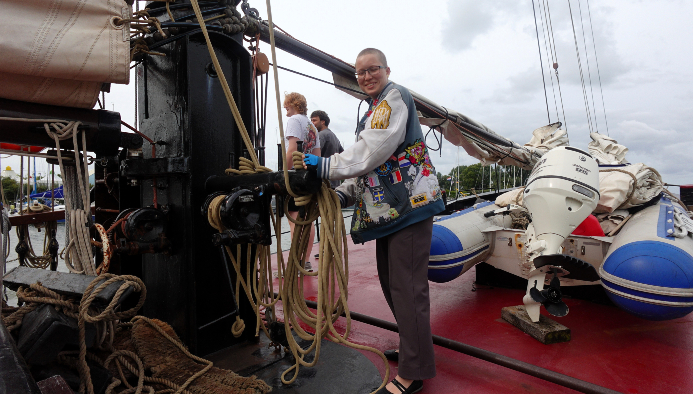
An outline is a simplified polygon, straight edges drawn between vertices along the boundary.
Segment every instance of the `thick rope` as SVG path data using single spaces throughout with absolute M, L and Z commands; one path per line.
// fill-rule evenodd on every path
M 6 272 L 7 257 L 9 256 L 10 241 L 9 236 L 9 232 L 11 228 L 11 224 L 9 220 L 9 214 L 5 203 L 2 207 L 0 214 L 0 238 L 1 236 L 0 245 L 0 306 L 5 307 L 7 298 L 6 291 L 3 284 L 3 278 Z
M 18 300 L 25 305 L 19 308 L 13 308 L 12 314 L 2 319 L 10 332 L 21 326 L 23 317 L 43 304 L 53 305 L 57 310 L 68 316 L 78 320 L 80 347 L 79 352 L 62 352 L 59 356 L 59 361 L 78 370 L 81 381 L 80 392 L 92 394 L 93 390 L 87 359 L 95 362 L 107 368 L 114 361 L 119 372 L 120 378 L 115 377 L 105 393 L 109 394 L 122 384 L 128 388 L 120 393 L 140 393 L 145 390 L 150 393 L 155 393 L 154 388 L 143 383 L 158 384 L 169 388 L 157 393 L 179 393 L 192 394 L 186 388 L 211 368 L 213 364 L 209 361 L 192 355 L 181 342 L 173 338 L 161 329 L 161 327 L 146 317 L 136 316 L 128 323 L 119 324 L 119 327 L 131 327 L 137 320 L 142 320 L 154 328 L 165 338 L 171 342 L 188 357 L 205 366 L 188 378 L 184 384 L 179 385 L 168 379 L 146 377 L 143 363 L 137 354 L 124 350 L 115 351 L 104 361 L 86 351 L 85 332 L 85 323 L 93 324 L 97 329 L 97 348 L 111 351 L 116 329 L 114 322 L 132 317 L 143 304 L 146 298 L 146 288 L 139 278 L 132 276 L 117 276 L 106 274 L 94 279 L 86 290 L 80 302 L 54 292 L 38 283 L 33 284 L 26 288 L 21 287 L 17 292 Z M 109 304 L 103 311 L 98 311 L 91 305 L 96 296 L 108 286 L 117 281 L 124 281 Z M 115 312 L 120 299 L 130 286 L 140 293 L 140 299 L 136 306 L 124 312 Z M 137 386 L 130 385 L 124 377 L 122 365 L 138 378 Z M 78 356 L 77 360 L 67 356 Z M 110 340 L 102 347 L 105 339 Z
M 66 220 L 69 216 L 69 237 L 70 241 L 66 247 L 65 262 L 68 270 L 74 273 L 82 273 L 92 276 L 96 275 L 91 248 L 91 240 L 88 223 L 91 218 L 88 179 L 88 164 L 86 154 L 86 134 L 82 132 L 83 163 L 79 159 L 80 152 L 78 138 L 80 122 L 43 122 L 46 132 L 55 142 L 61 174 L 66 174 L 60 148 L 60 141 L 65 139 L 72 138 L 75 151 L 75 161 L 79 196 L 75 197 L 69 193 L 65 192 Z M 74 202 L 72 198 L 81 198 L 81 209 L 72 208 L 79 205 Z
M 297 363 L 282 373 L 282 383 L 291 384 L 296 380 L 300 366 L 313 367 L 319 358 L 321 340 L 325 337 L 333 341 L 358 349 L 374 352 L 381 357 L 386 366 L 386 375 L 380 388 L 384 386 L 389 379 L 389 366 L 383 354 L 376 349 L 351 343 L 347 340 L 351 327 L 351 321 L 347 304 L 348 286 L 348 255 L 346 233 L 339 199 L 334 191 L 324 184 L 316 200 L 307 206 L 308 218 L 302 221 L 294 220 L 298 227 L 294 233 L 288 263 L 284 264 L 283 255 L 278 252 L 277 257 L 279 287 L 278 291 L 279 297 L 267 303 L 260 301 L 255 304 L 254 299 L 259 300 L 267 294 L 267 283 L 273 283 L 269 276 L 271 267 L 265 247 L 259 246 L 255 258 L 251 261 L 251 250 L 248 244 L 246 267 L 247 276 L 243 280 L 239 261 L 243 246 L 237 245 L 235 253 L 227 245 L 226 250 L 231 259 L 237 276 L 236 297 L 238 303 L 238 288 L 243 288 L 256 313 L 257 319 L 256 334 L 261 327 L 269 337 L 266 326 L 261 323 L 259 307 L 273 307 L 280 297 L 283 303 L 285 331 L 290 334 L 292 326 L 298 337 L 313 343 L 306 349 L 300 347 L 293 335 L 286 335 L 289 349 Z M 301 263 L 306 260 L 306 247 L 308 242 L 312 242 L 309 225 L 316 219 L 318 215 L 322 217 L 319 262 L 317 273 L 306 271 Z M 315 313 L 305 304 L 302 276 L 318 276 L 318 309 Z M 225 230 L 219 215 L 219 207 L 225 196 L 217 196 L 210 204 L 208 211 L 208 220 L 215 229 L 221 231 Z M 347 315 L 346 331 L 341 335 L 334 327 L 334 323 L 343 312 Z M 280 231 L 273 213 L 271 213 L 279 244 L 281 244 Z M 311 362 L 305 361 L 305 356 L 315 350 L 315 359 Z M 303 329 L 301 322 L 315 330 L 315 335 Z M 253 293 L 251 293 L 249 283 L 253 283 Z M 259 273 L 259 284 L 251 278 L 257 278 Z M 286 377 L 294 370 L 292 378 Z
M 85 291 L 79 304 L 78 328 L 80 341 L 79 354 L 80 392 L 90 394 L 94 394 L 94 390 L 89 367 L 86 361 L 87 351 L 85 338 L 86 330 L 86 323 L 91 323 L 93 324 L 105 321 L 112 321 L 128 319 L 134 316 L 144 303 L 146 298 L 146 288 L 144 284 L 138 277 L 129 275 L 117 276 L 110 274 L 103 274 L 91 282 Z M 94 313 L 91 305 L 97 295 L 111 284 L 119 281 L 123 282 L 116 292 L 111 301 L 105 309 L 98 313 Z M 128 310 L 120 312 L 115 312 L 116 307 L 119 307 L 121 296 L 131 287 L 140 294 L 140 298 L 136 306 Z M 111 340 L 115 332 L 111 329 Z
M 20 327 L 24 316 L 37 308 L 43 304 L 49 304 L 54 306 L 58 310 L 70 317 L 77 318 L 78 314 L 78 308 L 74 300 L 56 293 L 38 283 L 35 283 L 26 288 L 22 286 L 16 291 L 18 301 L 22 306 L 14 310 L 7 317 L 3 316 L 3 321 L 10 332 Z
M 16 231 L 18 239 L 22 239 L 23 237 L 25 243 L 28 248 L 25 258 L 26 266 L 30 268 L 45 269 L 50 266 L 52 259 L 49 248 L 48 249 L 49 244 L 52 239 L 52 231 L 57 229 L 57 222 L 54 221 L 45 223 L 45 230 L 43 246 L 43 255 L 40 256 L 35 253 L 29 232 L 29 225 L 20 225 L 16 226 Z
M 329 339 L 357 348 L 372 351 L 380 355 L 386 366 L 386 377 L 378 389 L 384 386 L 389 379 L 389 363 L 380 351 L 345 341 L 350 329 L 349 313 L 346 304 L 348 269 L 345 228 L 339 200 L 335 192 L 324 184 L 316 205 L 310 205 L 314 197 L 299 198 L 296 203 L 308 206 L 309 218 L 320 214 L 324 219 L 321 225 L 325 237 L 321 238 L 321 246 L 326 242 L 325 250 L 321 247 L 319 273 L 309 273 L 302 266 L 297 257 L 305 258 L 305 246 L 309 240 L 310 229 L 309 225 L 312 221 L 301 222 L 290 219 L 299 226 L 294 234 L 291 253 L 285 277 L 288 284 L 282 287 L 280 278 L 280 294 L 284 301 L 285 327 L 290 333 L 289 320 L 296 329 L 298 335 L 304 339 L 313 340 L 313 344 L 306 350 L 300 348 L 292 335 L 287 335 L 291 351 L 297 363 L 282 374 L 282 382 L 288 384 L 294 381 L 298 375 L 299 365 L 314 366 L 318 359 L 321 339 L 330 333 Z M 237 125 L 251 159 L 253 169 L 260 168 L 255 152 L 250 139 L 213 48 L 197 0 L 190 1 L 206 41 L 210 55 Z M 247 278 L 242 280 L 240 266 L 241 246 L 237 245 L 237 260 L 229 247 L 225 247 L 237 273 L 237 281 L 244 290 L 257 315 L 256 334 L 262 328 L 269 337 L 266 327 L 261 323 L 259 309 L 262 302 L 255 303 L 253 296 L 248 283 L 254 283 L 249 274 L 257 270 L 257 260 L 264 248 L 258 247 L 257 252 L 252 262 L 249 244 L 247 255 Z M 318 293 L 319 308 L 316 315 L 305 305 L 302 288 L 302 281 L 295 280 L 298 272 L 302 274 L 321 278 Z M 286 153 L 280 106 L 278 76 L 276 65 L 276 54 L 270 0 L 267 5 L 271 46 L 283 160 Z M 208 211 L 208 219 L 211 225 L 221 233 L 224 229 L 218 214 L 218 207 L 223 196 L 213 199 Z M 343 337 L 334 328 L 333 324 L 343 311 L 347 314 L 347 329 Z M 292 310 L 292 305 L 298 305 L 295 309 L 302 320 L 315 329 L 316 335 L 307 334 L 299 325 Z M 293 197 L 297 198 L 288 181 L 288 168 L 284 167 L 284 172 L 287 192 Z M 314 349 L 317 351 L 313 363 L 306 363 L 303 357 Z M 329 250 L 331 255 L 337 257 L 328 259 L 329 263 L 323 263 L 323 255 Z M 331 239 L 337 232 L 344 237 L 339 242 Z M 291 380 L 286 380 L 285 375 L 292 370 L 296 372 Z M 278 265 L 283 266 L 283 256 L 278 252 Z M 238 319 L 235 332 L 241 329 Z M 275 304 L 277 300 L 273 300 L 266 307 Z M 264 280 L 268 273 L 260 273 Z M 327 221 L 334 230 L 328 230 Z M 302 256 L 297 256 L 297 250 L 301 251 Z M 339 295 L 334 291 L 339 287 Z M 278 240 L 280 231 L 276 231 Z M 337 250 L 338 245 L 344 249 Z M 250 264 L 254 266 L 251 271 Z
M 107 273 L 110 267 L 110 262 L 112 257 L 113 251 L 111 247 L 109 238 L 107 232 L 104 227 L 100 224 L 97 223 L 93 225 L 101 239 L 101 243 L 96 245 L 102 249 L 103 253 L 103 261 L 96 270 L 98 275 L 105 273 Z
M 276 55 L 276 50 L 274 34 L 274 27 L 271 9 L 271 5 L 270 0 L 266 0 L 268 17 L 270 41 L 271 46 L 272 62 L 275 88 L 278 122 L 279 126 L 282 155 L 282 162 L 286 164 L 286 152 L 285 139 L 282 119 L 281 116 L 281 105 L 277 66 Z M 283 166 L 286 187 L 289 194 L 294 198 L 298 196 L 293 191 L 290 186 L 287 166 Z

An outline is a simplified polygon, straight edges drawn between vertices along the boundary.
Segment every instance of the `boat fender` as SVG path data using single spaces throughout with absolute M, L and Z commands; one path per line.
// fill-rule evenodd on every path
M 572 232 L 572 235 L 589 236 L 595 236 L 604 237 L 605 235 L 598 220 L 595 216 L 591 214 Z
M 639 317 L 650 320 L 666 320 L 682 317 L 693 311 L 693 257 L 682 249 L 668 243 L 656 241 L 636 241 L 621 246 L 609 256 L 599 270 L 603 287 L 607 290 L 607 294 L 614 303 L 623 309 Z
M 447 255 L 463 251 L 463 247 L 457 235 L 452 231 L 446 227 L 438 225 L 433 226 L 431 245 L 431 251 L 430 255 L 434 256 L 439 255 Z M 458 277 L 464 268 L 464 264 L 460 263 L 466 258 L 462 256 L 451 260 L 443 261 L 429 261 L 428 279 L 433 282 L 444 283 L 452 280 Z M 438 266 L 452 266 L 446 269 L 434 268 L 430 268 Z

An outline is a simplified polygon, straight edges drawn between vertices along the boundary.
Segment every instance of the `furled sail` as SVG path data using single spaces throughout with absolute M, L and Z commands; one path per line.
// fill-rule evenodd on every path
M 64 0 L 60 2 L 37 0 L 4 0 L 0 14 L 0 81 L 0 97 L 15 100 L 74 107 L 92 108 L 104 83 L 129 83 L 130 46 L 130 29 L 128 21 L 132 14 L 131 7 L 123 0 Z

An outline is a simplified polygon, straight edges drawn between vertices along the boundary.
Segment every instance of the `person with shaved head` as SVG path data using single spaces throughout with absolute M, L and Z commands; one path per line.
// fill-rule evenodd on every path
M 413 97 L 406 88 L 389 81 L 391 71 L 383 52 L 372 47 L 361 51 L 356 58 L 355 73 L 359 86 L 367 96 L 368 109 L 359 122 L 355 143 L 344 151 L 327 157 L 304 154 L 305 168 L 315 170 L 320 177 L 330 180 L 347 180 L 335 189 L 344 207 L 353 204 L 355 208 L 351 228 L 353 242 L 360 243 L 375 240 L 377 269 L 384 296 L 398 324 L 400 341 L 398 349 L 384 352 L 389 359 L 398 361 L 398 375 L 376 394 L 411 394 L 423 390 L 423 380 L 433 378 L 436 372 L 430 322 L 430 306 L 427 274 L 432 234 L 433 216 L 445 210 L 441 192 L 418 118 Z

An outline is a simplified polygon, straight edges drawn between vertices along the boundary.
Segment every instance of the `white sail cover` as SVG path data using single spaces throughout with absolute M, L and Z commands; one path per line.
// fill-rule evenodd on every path
M 523 197 L 525 187 L 524 186 L 509 191 L 502 194 L 495 199 L 495 204 L 501 207 L 505 207 L 510 204 L 516 204 L 514 205 L 524 206 L 524 202 Z
M 589 153 L 601 164 L 607 164 L 611 165 L 628 163 L 625 157 L 628 150 L 625 146 L 618 144 L 616 140 L 608 136 L 593 132 L 590 136 L 592 140 L 588 145 Z
M 2 0 L 0 17 L 0 96 L 4 98 L 48 104 L 89 108 L 95 104 L 102 83 L 128 83 L 130 55 L 129 23 L 117 24 L 116 20 L 132 18 L 131 7 L 123 0 Z
M 600 171 L 600 200 L 594 213 L 611 213 L 619 209 L 626 209 L 646 203 L 661 193 L 664 187 L 664 183 L 658 171 L 642 163 L 629 164 L 625 156 L 629 149 L 614 139 L 594 132 L 589 135 L 593 139 L 588 145 L 589 153 L 601 164 Z
M 626 209 L 646 203 L 661 193 L 664 185 L 660 174 L 654 169 L 641 163 L 621 167 L 609 168 L 600 168 L 600 199 L 597 208 L 593 211 L 596 213 L 609 213 L 613 212 L 617 209 Z

